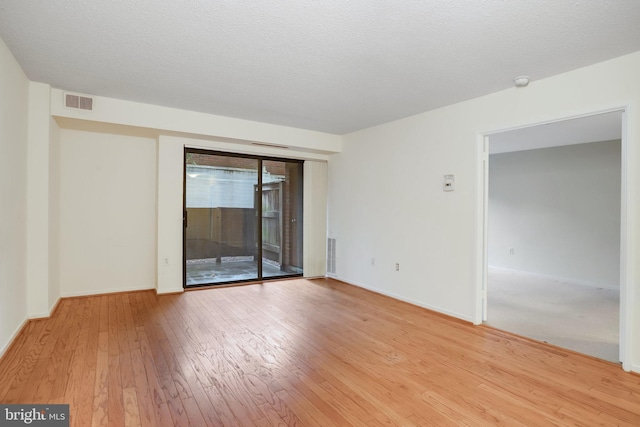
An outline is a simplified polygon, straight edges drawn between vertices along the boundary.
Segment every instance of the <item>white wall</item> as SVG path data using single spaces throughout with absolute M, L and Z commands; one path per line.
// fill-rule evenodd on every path
M 326 274 L 327 208 L 327 162 L 313 161 L 307 160 L 304 164 L 303 171 L 304 175 L 303 180 L 304 189 L 303 198 L 303 271 L 304 277 L 320 277 Z
M 48 294 L 49 298 L 48 303 L 49 310 L 53 309 L 59 299 L 61 294 L 60 285 L 60 211 L 60 128 L 53 118 L 49 116 L 49 155 L 48 210 L 49 214 L 48 223 L 49 234 L 48 239 L 49 247 L 48 262 Z
M 490 155 L 489 163 L 489 266 L 526 272 L 598 287 L 619 288 L 620 246 L 620 202 L 621 144 L 619 140 L 538 149 Z
M 629 220 L 629 242 L 625 265 L 629 288 L 628 303 L 634 317 L 626 333 L 631 348 L 630 367 L 640 372 L 640 303 L 635 295 L 640 294 L 640 271 L 637 266 L 640 237 L 640 216 L 636 210 L 640 199 L 640 180 L 636 171 L 640 170 L 640 78 L 640 52 L 539 81 L 534 81 L 526 88 L 511 89 L 350 134 L 343 138 L 343 152 L 331 156 L 329 164 L 329 235 L 337 239 L 337 274 L 340 279 L 404 299 L 468 320 L 477 320 L 480 312 L 476 297 L 481 272 L 479 263 L 482 231 L 482 176 L 480 148 L 483 134 L 563 118 L 627 106 L 627 186 L 623 188 L 629 200 L 625 213 Z M 453 192 L 442 192 L 443 174 L 455 174 L 457 189 Z M 400 262 L 400 272 L 393 269 L 396 262 Z
M 0 40 L 0 355 L 2 355 L 13 338 L 27 318 L 26 270 L 27 147 L 27 129 L 29 82 L 18 64 L 2 40 Z
M 50 128 L 51 118 L 49 109 L 50 101 L 50 87 L 46 84 L 34 82 L 29 83 L 29 104 L 27 154 L 27 294 L 29 318 L 36 318 L 48 317 L 52 306 L 49 300 L 56 302 L 59 295 L 49 295 L 50 253 L 50 215 L 49 211 L 50 201 L 49 195 L 50 183 L 50 138 L 52 133 Z
M 157 218 L 157 293 L 175 293 L 183 291 L 183 192 L 184 144 L 190 140 L 172 137 L 160 136 L 158 142 L 158 152 L 157 171 L 158 175 L 157 188 L 158 209 Z
M 63 296 L 82 295 L 130 290 L 156 288 L 156 139 L 66 129 L 60 129 L 60 192 L 59 207 L 60 223 L 59 230 L 60 288 Z
M 329 162 L 329 236 L 336 238 L 336 272 L 339 279 L 471 321 L 473 312 L 474 254 L 475 219 L 474 215 L 476 143 L 475 135 L 461 126 L 462 119 L 454 112 L 439 110 L 346 135 L 342 153 L 332 156 Z M 455 174 L 456 192 L 442 192 L 444 174 Z M 395 263 L 399 263 L 399 271 L 395 270 Z

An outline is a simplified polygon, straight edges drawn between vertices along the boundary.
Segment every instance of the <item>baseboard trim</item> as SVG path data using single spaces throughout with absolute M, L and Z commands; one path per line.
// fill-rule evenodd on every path
M 183 288 L 170 289 L 166 290 L 160 291 L 159 292 L 157 288 L 155 289 L 156 295 L 165 295 L 180 294 L 185 292 L 185 289 Z
M 49 312 L 49 317 L 51 317 L 55 314 L 59 307 L 62 299 L 59 295 Z
M 631 373 L 640 374 L 640 364 L 632 364 L 630 368 Z
M 0 351 L 0 362 L 4 358 L 5 354 L 9 351 L 16 341 L 16 339 L 20 334 L 26 326 L 30 320 L 27 317 L 19 326 L 9 338 Z
M 1 350 L 0 348 L 0 360 L 1 360 L 14 343 L 16 339 L 26 326 L 31 320 L 35 320 L 46 319 L 52 317 L 60 305 L 61 297 L 58 297 L 48 313 L 39 314 L 33 315 L 28 316 L 17 329 L 9 338 L 7 342 Z
M 384 291 L 364 284 L 327 275 L 327 277 L 376 293 L 385 296 L 416 306 L 441 314 L 468 322 L 473 323 L 472 317 L 439 307 L 427 304 L 389 292 Z
M 557 281 L 558 282 L 569 283 L 592 288 L 596 288 L 612 290 L 620 290 L 620 286 L 609 284 L 602 284 L 564 277 L 560 277 L 548 275 L 532 272 L 520 270 L 511 269 L 502 267 L 493 266 L 489 265 L 488 268 L 506 272 L 532 276 L 547 280 Z
M 46 313 L 40 313 L 32 314 L 28 316 L 28 320 L 36 320 L 49 318 L 52 315 L 48 312 L 44 312 Z
M 62 294 L 62 298 L 82 297 L 95 296 L 117 293 L 135 292 L 140 291 L 154 290 L 157 289 L 153 286 L 145 286 L 143 287 L 129 287 L 113 289 L 108 289 L 87 291 L 71 292 L 66 292 Z
M 57 309 L 62 298 L 62 297 L 59 296 L 56 300 L 52 307 L 51 307 L 47 313 L 33 314 L 29 316 L 29 320 L 34 320 L 50 318 L 54 314 Z

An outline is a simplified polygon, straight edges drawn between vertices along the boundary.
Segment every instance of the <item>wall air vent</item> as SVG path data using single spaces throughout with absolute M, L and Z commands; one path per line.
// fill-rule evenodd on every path
M 336 238 L 328 238 L 327 245 L 327 274 L 335 276 L 336 272 Z
M 288 146 L 273 144 L 257 142 L 252 142 L 251 145 L 261 146 L 274 148 L 289 149 L 289 147 Z
M 65 93 L 65 107 L 70 108 L 84 110 L 88 111 L 92 111 L 93 107 L 93 98 L 76 94 L 70 93 Z

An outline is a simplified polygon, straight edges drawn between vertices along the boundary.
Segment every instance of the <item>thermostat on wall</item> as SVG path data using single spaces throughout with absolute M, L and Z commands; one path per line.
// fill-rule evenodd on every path
M 454 191 L 455 187 L 454 180 L 454 175 L 444 175 L 443 187 L 443 191 L 447 192 Z

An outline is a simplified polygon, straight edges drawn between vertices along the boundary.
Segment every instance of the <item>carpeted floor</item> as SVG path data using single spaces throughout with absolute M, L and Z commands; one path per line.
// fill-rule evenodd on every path
M 519 273 L 490 267 L 488 286 L 488 325 L 500 329 L 613 362 L 619 362 L 619 291 L 592 287 L 547 279 L 539 276 Z

